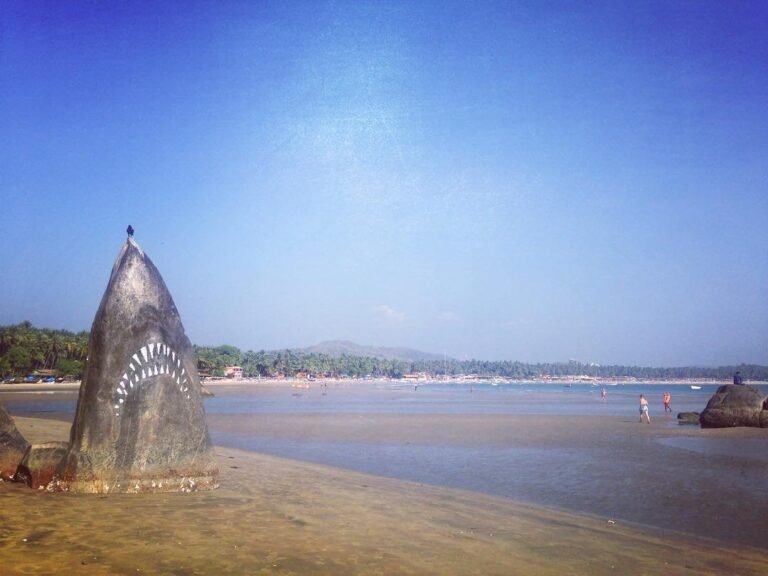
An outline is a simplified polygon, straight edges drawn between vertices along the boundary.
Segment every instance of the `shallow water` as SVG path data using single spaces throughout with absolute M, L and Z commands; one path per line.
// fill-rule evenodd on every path
M 737 439 L 725 438 L 677 437 L 658 439 L 661 444 L 672 447 L 690 451 L 707 456 L 719 456 L 749 460 L 757 460 L 768 463 L 768 440 L 759 438 L 741 438 Z
M 768 472 L 761 454 L 768 452 L 766 439 L 751 440 L 740 449 L 741 439 L 701 437 L 669 439 L 637 435 L 638 397 L 642 392 L 649 399 L 654 424 L 677 434 L 676 413 L 682 411 L 702 411 L 718 385 L 702 386 L 700 391 L 681 386 L 608 386 L 606 402 L 600 400 L 600 387 L 576 384 L 568 388 L 557 385 L 448 385 L 438 383 L 414 386 L 392 385 L 346 388 L 276 390 L 267 394 L 219 393 L 205 404 L 210 415 L 286 415 L 285 429 L 236 434 L 212 428 L 214 443 L 385 476 L 458 488 L 709 537 L 768 548 L 768 529 L 763 525 L 768 508 Z M 610 417 L 612 424 L 604 431 L 587 431 L 588 438 L 567 438 L 545 426 L 526 438 L 516 437 L 515 418 Z M 367 433 L 378 415 L 405 417 L 391 425 L 401 427 L 404 439 Z M 477 414 L 495 421 L 502 438 L 490 433 L 480 439 L 461 441 L 461 431 L 465 429 L 467 439 L 475 434 Z M 426 431 L 417 424 L 427 416 L 445 414 L 454 434 Z M 724 498 L 729 502 L 714 515 L 700 503 Z M 672 391 L 673 414 L 664 414 L 662 399 L 665 389 Z M 349 437 L 337 439 L 329 430 L 343 421 Z M 626 428 L 618 438 L 611 438 L 617 424 Z M 301 432 L 289 428 L 292 414 Z M 308 424 L 300 415 L 316 415 Z M 713 467 L 713 456 L 722 460 Z M 683 427 L 696 432 L 699 427 Z
M 600 387 L 589 385 L 575 384 L 571 386 L 540 384 L 501 384 L 497 386 L 486 384 L 475 385 L 461 384 L 427 383 L 415 386 L 398 383 L 384 384 L 377 384 L 348 386 L 332 384 L 328 387 L 265 389 L 256 388 L 220 393 L 215 389 L 216 397 L 206 399 L 206 412 L 211 414 L 276 413 L 386 413 L 409 414 L 525 414 L 548 415 L 629 415 L 637 412 L 639 394 L 645 394 L 651 403 L 651 415 L 663 413 L 662 395 L 666 389 L 672 393 L 672 408 L 674 413 L 685 411 L 702 411 L 718 385 L 704 385 L 701 390 L 692 390 L 687 386 L 637 385 L 608 386 L 606 402 L 600 399 Z
M 211 435 L 215 444 L 417 482 L 458 488 L 759 547 L 768 548 L 768 437 L 752 438 L 723 437 L 675 424 L 677 411 L 701 411 L 718 386 L 709 384 L 696 391 L 684 386 L 628 385 L 607 387 L 607 401 L 600 400 L 600 388 L 589 385 L 450 385 L 435 383 L 412 385 L 370 383 L 322 387 L 316 384 L 310 389 L 268 386 L 238 387 L 214 386 L 215 397 L 205 399 Z M 73 415 L 77 394 L 30 400 L 18 395 L 6 405 L 12 414 Z M 638 397 L 642 392 L 650 401 L 653 426 L 638 424 Z M 663 414 L 662 394 L 671 390 L 673 414 Z M 574 425 L 572 435 L 555 427 Z
M 650 401 L 651 415 L 663 413 L 662 395 L 664 391 L 671 391 L 673 413 L 702 410 L 719 385 L 703 385 L 700 391 L 687 386 L 639 385 L 622 385 L 606 386 L 607 396 L 605 403 L 600 399 L 600 387 L 576 383 L 570 387 L 548 384 L 464 384 L 422 383 L 415 390 L 413 385 L 394 382 L 346 385 L 334 383 L 325 388 L 316 383 L 309 389 L 258 385 L 248 388 L 238 386 L 213 388 L 215 396 L 205 398 L 205 411 L 210 414 L 277 414 L 290 413 L 303 414 L 322 413 L 463 414 L 598 415 L 629 415 L 637 412 L 639 394 L 645 394 Z M 0 401 L 16 414 L 75 414 L 78 392 L 22 392 L 2 391 Z
M 768 549 L 768 528 L 764 520 L 768 511 L 768 466 L 764 454 L 768 444 L 768 438 L 756 439 L 683 438 L 661 439 L 646 435 L 634 418 L 620 423 L 627 427 L 620 437 L 599 439 L 600 431 L 589 433 L 578 432 L 571 438 L 541 430 L 518 441 L 450 444 L 438 436 L 418 437 L 419 426 L 414 426 L 413 440 L 404 442 L 352 441 L 328 440 L 328 428 L 339 423 L 295 421 L 301 429 L 300 438 L 290 427 L 291 417 L 282 432 L 263 434 L 231 434 L 212 428 L 212 438 L 217 444 L 423 483 L 459 488 L 537 504 L 668 529 Z M 466 429 L 468 437 L 475 423 L 464 423 L 462 417 L 451 417 L 454 433 Z M 400 424 L 407 432 L 411 425 L 408 419 Z M 509 423 L 512 434 L 519 423 Z M 349 436 L 358 436 L 353 425 Z M 738 447 L 746 439 L 747 446 Z

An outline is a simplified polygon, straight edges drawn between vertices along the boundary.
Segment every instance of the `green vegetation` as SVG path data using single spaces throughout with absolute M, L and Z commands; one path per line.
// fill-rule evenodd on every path
M 226 345 L 215 347 L 194 347 L 201 373 L 212 376 L 224 376 L 226 366 L 241 366 L 246 377 L 281 375 L 292 377 L 298 375 L 362 378 L 367 377 L 386 377 L 399 378 L 406 374 L 425 373 L 435 376 L 469 374 L 492 378 L 533 379 L 547 376 L 554 377 L 586 376 L 600 379 L 631 378 L 647 380 L 708 379 L 728 381 L 736 370 L 740 370 L 745 380 L 768 381 L 768 367 L 755 365 L 726 366 L 713 368 L 695 367 L 661 368 L 629 366 L 601 366 L 573 361 L 562 363 L 540 363 L 534 364 L 509 361 L 492 361 L 441 359 L 428 358 L 422 359 L 366 356 L 295 350 L 241 352 L 237 347 Z M 0 374 L 4 377 L 22 378 L 39 370 L 54 369 L 62 376 L 81 377 L 87 355 L 89 332 L 74 333 L 63 330 L 36 329 L 27 321 L 17 325 L 0 327 Z
M 4 377 L 25 377 L 41 370 L 54 370 L 62 377 L 80 378 L 87 358 L 89 333 L 85 331 L 74 333 L 65 330 L 35 329 L 28 321 L 16 325 L 0 327 L 0 374 Z
M 272 376 L 283 373 L 287 378 L 301 373 L 314 376 L 381 377 L 399 378 L 406 374 L 425 373 L 435 376 L 469 374 L 492 378 L 530 379 L 548 376 L 554 377 L 587 376 L 601 379 L 624 378 L 635 378 L 643 380 L 711 379 L 718 380 L 729 380 L 738 369 L 745 380 L 768 381 L 768 367 L 753 365 L 728 366 L 712 368 L 694 367 L 662 368 L 627 366 L 600 366 L 572 361 L 564 363 L 540 363 L 534 364 L 509 361 L 484 361 L 474 360 L 460 361 L 453 359 L 406 360 L 342 355 L 336 356 L 325 354 L 292 350 L 248 352 L 240 353 L 240 362 L 231 362 L 235 358 L 232 352 L 237 349 L 229 345 L 216 348 L 196 348 L 199 358 L 216 359 L 217 352 L 222 351 L 221 361 L 213 364 L 218 368 L 211 371 L 210 375 L 223 375 L 223 367 L 229 365 L 240 365 L 245 376 Z

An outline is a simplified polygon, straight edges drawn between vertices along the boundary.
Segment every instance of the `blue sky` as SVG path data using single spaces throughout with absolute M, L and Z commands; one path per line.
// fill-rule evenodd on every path
M 233 344 L 247 350 L 302 347 L 333 338 L 383 346 L 407 346 L 460 358 L 593 362 L 666 366 L 768 363 L 768 66 L 768 4 L 761 2 L 343 2 L 37 2 L 0 0 L 0 325 L 29 320 L 39 327 L 89 329 L 129 222 L 139 242 L 163 274 L 192 342 L 203 345 Z

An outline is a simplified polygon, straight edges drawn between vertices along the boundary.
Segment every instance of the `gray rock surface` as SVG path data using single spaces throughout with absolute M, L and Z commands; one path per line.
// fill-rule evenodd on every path
M 184 491 L 217 487 L 218 473 L 207 428 L 195 357 L 174 303 L 156 267 L 133 239 L 128 238 L 116 261 L 107 287 L 92 326 L 89 344 L 89 355 L 71 433 L 69 449 L 58 471 L 58 479 L 62 489 L 85 492 Z
M 719 387 L 708 403 L 705 409 L 700 416 L 701 428 L 746 427 L 768 427 L 768 414 L 765 409 L 766 399 L 757 387 L 745 385 L 734 385 L 730 384 Z
M 4 480 L 11 480 L 15 473 L 18 465 L 22 459 L 29 445 L 29 444 L 17 429 L 14 421 L 10 414 L 0 404 L 0 477 Z
M 700 412 L 681 412 L 677 414 L 678 424 L 693 424 L 698 425 L 700 422 Z
M 58 466 L 67 452 L 68 442 L 48 442 L 46 443 L 30 445 L 17 468 L 14 480 L 20 482 L 24 482 L 33 489 L 47 488 L 54 479 Z

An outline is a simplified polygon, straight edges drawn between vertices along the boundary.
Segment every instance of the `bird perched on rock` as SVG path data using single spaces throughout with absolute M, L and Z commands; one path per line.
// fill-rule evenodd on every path
M 130 224 L 129 224 L 126 231 L 127 231 L 128 236 L 131 237 L 134 235 L 134 230 Z

